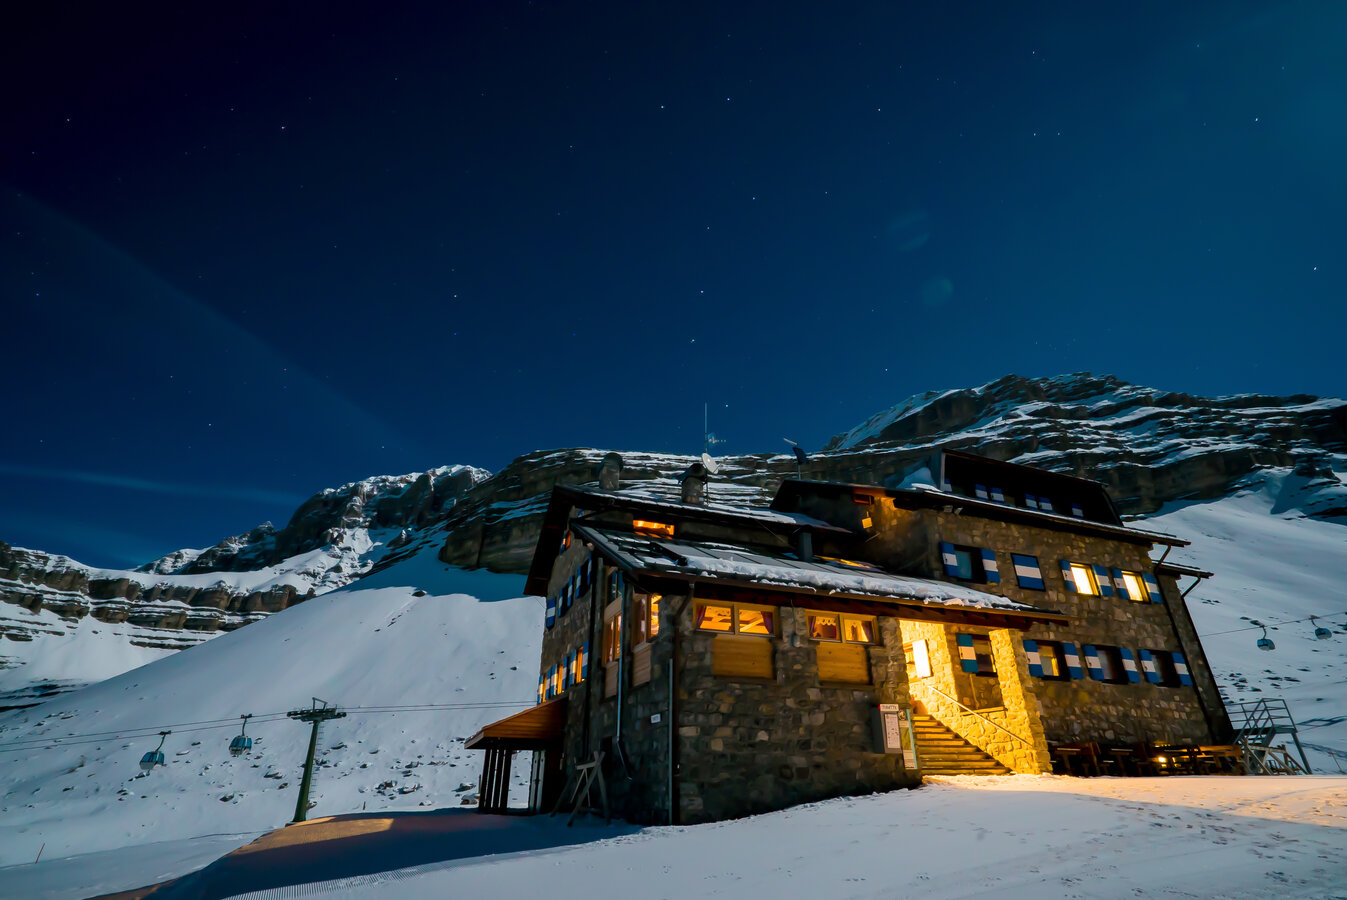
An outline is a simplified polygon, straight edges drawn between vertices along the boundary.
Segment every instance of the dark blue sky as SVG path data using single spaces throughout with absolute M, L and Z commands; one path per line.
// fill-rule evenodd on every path
M 1007 373 L 1109 372 L 1139 383 L 1198 393 L 1346 393 L 1347 243 L 1347 5 L 1223 3 L 1015 4 L 751 4 L 545 3 L 212 5 L 35 4 L 0 21 L 5 120 L 0 144 L 3 421 L 0 432 L 0 538 L 114 566 L 143 561 L 180 546 L 204 546 L 270 518 L 281 522 L 312 491 L 362 477 L 461 462 L 497 469 L 522 452 L 561 445 L 699 452 L 703 401 L 728 452 L 784 450 L 783 435 L 811 447 L 916 391 L 981 384 Z

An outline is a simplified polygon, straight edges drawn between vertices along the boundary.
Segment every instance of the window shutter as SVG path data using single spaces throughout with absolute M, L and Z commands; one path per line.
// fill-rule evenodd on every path
M 1124 581 L 1122 570 L 1116 568 L 1112 568 L 1110 573 L 1118 595 L 1122 599 L 1132 599 Z
M 1050 513 L 1054 511 L 1050 499 L 1043 497 L 1038 498 L 1039 510 Z
M 942 488 L 943 492 L 948 493 L 952 493 L 952 487 L 950 482 L 947 477 L 942 479 Z
M 1129 683 L 1140 683 L 1140 676 L 1135 659 L 1130 649 L 1124 648 L 1120 648 L 1120 653 L 1122 660 L 1124 669 Z
M 1098 652 L 1095 646 L 1086 644 L 1083 647 L 1086 665 L 1093 680 L 1103 680 L 1104 676 L 1102 666 L 1098 657 Z
M 1028 661 L 1029 672 L 1031 676 L 1038 677 L 1043 677 L 1043 672 L 1037 642 L 1026 638 L 1023 643 Z
M 1037 500 L 1034 495 L 1026 494 L 1024 498 L 1026 507 L 1030 509 L 1038 509 L 1039 507 Z
M 1092 567 L 1098 586 L 1101 597 L 1111 597 L 1115 594 L 1110 581 L 1108 570 L 1103 565 L 1093 564 Z
M 946 542 L 940 542 L 940 550 L 945 573 L 948 577 L 957 578 L 959 574 L 957 558 L 955 555 L 953 544 Z
M 993 486 L 990 490 L 991 498 L 994 502 L 1001 503 L 1005 502 L 1004 494 L 1001 488 Z
M 540 703 L 545 699 L 545 675 L 540 673 L 538 682 L 537 695 L 537 702 Z
M 989 500 L 990 498 L 988 490 L 986 486 L 979 484 L 975 484 L 975 495 L 978 499 Z
M 1162 602 L 1162 597 L 1158 583 L 1154 575 L 1144 572 L 1141 576 L 1146 586 L 1151 602 L 1159 603 Z
M 549 596 L 546 601 L 545 620 L 545 627 L 550 628 L 555 624 L 557 601 L 555 596 Z
M 1083 517 L 1083 508 L 1077 503 L 1071 503 L 1071 514 L 1076 517 Z
M 1074 579 L 1072 573 L 1070 560 L 1062 559 L 1060 563 L 1063 578 L 1065 582 L 1066 590 L 1074 592 L 1078 590 Z
M 1070 678 L 1074 680 L 1078 680 L 1084 677 L 1081 661 L 1074 643 L 1063 643 L 1063 654 L 1067 667 Z
M 1193 683 L 1187 664 L 1186 659 L 1182 653 L 1177 651 L 1172 653 L 1172 659 L 1181 684 L 1190 687 Z
M 560 676 L 560 687 L 563 692 L 570 686 L 571 662 L 572 657 L 569 652 L 564 660 L 563 669 Z
M 999 567 L 993 550 L 986 548 L 982 548 L 981 551 L 986 582 L 993 584 L 999 584 L 1001 580 L 999 571 Z
M 1019 586 L 1026 589 L 1045 590 L 1045 586 L 1037 559 L 1035 557 L 1016 554 L 1012 554 L 1012 561 Z
M 1140 663 L 1147 682 L 1153 684 L 1158 684 L 1160 680 L 1159 672 L 1152 653 L 1148 650 L 1144 649 L 1139 649 L 1138 654 Z
M 958 647 L 962 671 L 974 674 L 978 673 L 978 665 L 973 644 L 973 634 L 957 634 L 956 639 Z
M 588 678 L 589 674 L 588 670 L 590 661 L 590 646 L 589 642 L 585 642 L 582 647 L 580 662 L 578 668 L 581 680 Z

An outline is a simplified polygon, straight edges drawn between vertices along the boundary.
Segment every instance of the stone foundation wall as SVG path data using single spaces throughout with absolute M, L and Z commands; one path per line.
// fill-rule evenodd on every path
M 878 620 L 879 643 L 867 647 L 872 681 L 870 686 L 827 686 L 820 684 L 814 643 L 807 638 L 805 611 L 781 607 L 781 622 L 773 643 L 775 676 L 771 679 L 733 680 L 712 675 L 713 635 L 696 632 L 691 603 L 678 618 L 680 634 L 678 685 L 678 794 L 681 822 L 690 823 L 712 821 L 774 810 L 802 802 L 916 786 L 917 772 L 903 767 L 900 757 L 875 752 L 870 718 L 877 703 L 909 704 L 897 621 L 884 618 Z

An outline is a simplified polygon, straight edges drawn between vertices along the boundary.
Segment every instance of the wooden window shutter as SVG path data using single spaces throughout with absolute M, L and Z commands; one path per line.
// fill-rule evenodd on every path
M 959 577 L 959 570 L 957 557 L 953 545 L 947 542 L 940 542 L 940 548 L 941 556 L 945 574 L 949 577 L 955 578 Z
M 1045 590 L 1045 585 L 1037 559 L 1032 556 L 1012 554 L 1012 561 L 1019 586 L 1026 589 Z
M 1005 501 L 1004 493 L 1000 487 L 994 486 L 990 488 L 990 499 L 995 502 L 1000 503 L 1004 503 Z
M 1160 683 L 1160 675 L 1152 653 L 1148 650 L 1144 649 L 1139 649 L 1138 656 L 1147 683 L 1156 684 Z
M 993 550 L 986 548 L 982 548 L 981 553 L 982 557 L 986 583 L 997 584 L 1001 581 L 998 564 Z
M 1073 502 L 1070 507 L 1072 516 L 1083 518 L 1083 508 L 1077 503 Z
M 1091 566 L 1098 588 L 1100 597 L 1110 597 L 1114 596 L 1114 592 L 1107 568 L 1101 565 L 1093 564 Z
M 549 596 L 546 601 L 545 620 L 545 626 L 550 629 L 555 623 L 557 608 L 557 600 L 555 596 Z
M 986 500 L 990 500 L 990 495 L 988 489 L 985 485 L 977 484 L 975 487 L 975 494 L 977 499 Z
M 1042 511 L 1051 513 L 1054 511 L 1050 499 L 1043 497 L 1037 497 L 1039 508 Z
M 545 675 L 540 673 L 538 682 L 537 695 L 537 702 L 540 703 L 545 699 Z
M 1172 653 L 1172 659 L 1178 676 L 1182 685 L 1191 686 L 1193 683 L 1185 657 L 1182 653 L 1177 651 Z
M 1039 506 L 1036 497 L 1031 494 L 1025 494 L 1024 499 L 1026 508 L 1038 510 Z
M 1124 581 L 1122 570 L 1117 568 L 1112 568 L 1110 573 L 1118 595 L 1122 599 L 1132 599 Z
M 1158 583 L 1154 575 L 1144 572 L 1141 576 L 1146 586 L 1151 601 L 1157 603 L 1162 602 L 1162 597 Z
M 974 647 L 974 636 L 970 634 L 957 634 L 956 639 L 962 671 L 966 673 L 976 674 L 979 670 Z
M 1119 652 L 1122 659 L 1123 666 L 1129 683 L 1139 683 L 1141 679 L 1135 659 L 1131 650 L 1127 648 L 1120 648 Z
M 1081 665 L 1081 661 L 1074 643 L 1063 643 L 1062 645 L 1064 658 L 1066 662 L 1068 673 L 1071 679 L 1076 680 L 1082 679 L 1084 675 L 1083 669 Z
M 1029 672 L 1031 676 L 1038 677 L 1043 677 L 1043 671 L 1037 642 L 1026 638 L 1023 642 L 1024 649 L 1028 660 Z
M 1104 675 L 1102 665 L 1099 659 L 1098 651 L 1094 645 L 1085 644 L 1083 649 L 1086 665 L 1093 680 L 1104 680 Z
M 588 641 L 582 645 L 580 662 L 577 668 L 581 680 L 585 680 L 589 674 L 588 670 L 590 661 L 590 645 Z
M 1072 565 L 1070 560 L 1061 559 L 1060 566 L 1067 591 L 1077 592 L 1077 586 L 1072 573 Z

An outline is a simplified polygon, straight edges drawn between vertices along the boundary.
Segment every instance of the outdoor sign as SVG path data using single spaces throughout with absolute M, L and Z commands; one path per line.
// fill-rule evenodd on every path
M 912 743 L 911 729 L 906 708 L 897 704 L 879 704 L 873 715 L 873 729 L 877 752 L 898 755 L 904 767 L 910 767 L 915 761 L 915 756 L 910 754 Z

